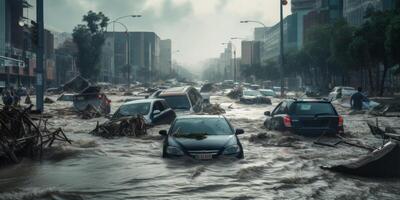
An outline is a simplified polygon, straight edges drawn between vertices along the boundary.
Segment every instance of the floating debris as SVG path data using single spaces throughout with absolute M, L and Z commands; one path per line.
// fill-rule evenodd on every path
M 111 138 L 117 136 L 132 136 L 136 137 L 141 136 L 147 134 L 147 128 L 143 116 L 133 116 L 131 117 L 125 117 L 114 120 L 111 120 L 99 125 L 98 121 L 96 126 L 97 127 L 88 134 L 91 134 L 107 138 Z
M 52 104 L 56 102 L 52 99 L 48 97 L 45 97 L 44 102 L 44 103 L 48 104 Z
M 332 166 L 321 166 L 321 168 L 333 171 L 361 176 L 370 177 L 400 177 L 400 148 L 398 143 L 392 141 L 387 143 L 381 148 L 379 148 L 364 157 L 363 157 L 356 161 L 345 164 L 338 165 Z
M 38 123 L 35 123 L 29 114 L 33 105 L 24 109 L 14 107 L 6 106 L 0 110 L 0 160 L 7 162 L 17 163 L 24 157 L 35 158 L 38 154 L 41 158 L 44 147 L 45 148 L 51 147 L 55 141 L 58 141 L 71 143 L 64 133 L 61 128 L 50 131 L 47 127 L 47 120 L 41 117 L 38 119 Z
M 226 113 L 224 109 L 218 104 L 205 104 L 207 105 L 203 106 L 201 114 L 202 114 L 219 115 L 224 114 Z

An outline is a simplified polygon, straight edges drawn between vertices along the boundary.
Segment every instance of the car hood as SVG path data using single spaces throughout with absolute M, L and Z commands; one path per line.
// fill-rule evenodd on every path
M 235 135 L 207 135 L 204 139 L 200 139 L 200 140 L 196 139 L 179 137 L 170 137 L 171 143 L 175 143 L 183 149 L 188 151 L 189 150 L 214 150 L 223 148 L 225 146 L 232 145 L 237 143 Z

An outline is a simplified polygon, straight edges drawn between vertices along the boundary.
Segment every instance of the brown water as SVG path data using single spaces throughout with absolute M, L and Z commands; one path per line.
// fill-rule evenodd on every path
M 244 160 L 225 160 L 199 161 L 186 159 L 180 160 L 161 159 L 161 139 L 157 130 L 169 128 L 165 125 L 149 129 L 149 135 L 142 138 L 127 138 L 105 139 L 87 134 L 95 125 L 98 120 L 105 121 L 105 119 L 79 120 L 74 116 L 65 115 L 51 120 L 55 127 L 61 126 L 68 135 L 74 141 L 74 145 L 64 145 L 47 150 L 43 161 L 24 160 L 21 164 L 0 169 L 0 199 L 116 199 L 352 199 L 400 199 L 400 180 L 392 179 L 373 179 L 356 177 L 329 172 L 320 169 L 320 165 L 328 165 L 350 160 L 367 153 L 365 150 L 344 145 L 333 148 L 314 145 L 312 138 L 304 138 L 285 133 L 268 132 L 264 139 L 253 142 L 249 142 L 250 136 L 267 132 L 262 126 L 264 118 L 263 111 L 272 110 L 274 106 L 256 105 L 240 105 L 225 97 L 215 96 L 211 101 L 219 103 L 227 110 L 226 117 L 230 119 L 234 126 L 245 129 L 246 133 L 240 137 L 245 153 Z M 346 129 L 354 139 L 372 145 L 379 146 L 382 142 L 373 138 L 364 120 L 374 120 L 366 115 L 344 115 Z M 393 125 L 399 122 L 399 118 L 379 118 L 384 123 Z M 49 113 L 52 109 L 69 106 L 66 102 L 49 105 Z M 113 96 L 113 111 L 117 108 L 122 97 Z M 346 110 L 338 109 L 343 115 Z M 275 105 L 279 100 L 273 100 Z

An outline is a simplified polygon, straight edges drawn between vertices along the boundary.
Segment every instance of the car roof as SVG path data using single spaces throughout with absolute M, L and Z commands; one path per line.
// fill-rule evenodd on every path
M 178 95 L 182 95 L 186 93 L 190 88 L 193 88 L 190 86 L 183 86 L 181 87 L 175 87 L 166 89 L 162 91 L 159 95 L 160 96 L 167 96 Z
M 128 105 L 140 103 L 151 103 L 157 101 L 163 101 L 163 99 L 137 99 L 139 100 L 135 100 L 129 101 L 121 105 Z
M 220 115 L 184 115 L 176 117 L 177 121 L 179 119 L 211 119 L 224 118 L 224 116 Z
M 287 101 L 297 102 L 295 103 L 302 103 L 304 102 L 311 103 L 309 102 L 314 103 L 329 103 L 331 102 L 322 99 L 308 98 L 304 99 L 291 99 Z
M 272 89 L 259 89 L 259 91 L 269 91 L 274 92 Z

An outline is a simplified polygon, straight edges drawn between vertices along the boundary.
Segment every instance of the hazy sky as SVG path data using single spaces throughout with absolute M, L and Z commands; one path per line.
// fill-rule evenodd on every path
M 46 26 L 54 30 L 62 32 L 72 32 L 73 27 L 80 23 L 83 15 L 90 10 L 97 11 L 101 11 L 111 19 L 124 15 L 135 14 L 140 14 L 144 17 L 137 19 L 127 18 L 120 21 L 127 25 L 130 31 L 154 31 L 163 39 L 172 39 L 173 50 L 180 50 L 179 54 L 172 55 L 177 61 L 187 65 L 196 66 L 202 61 L 211 57 L 217 57 L 223 50 L 222 42 L 227 42 L 232 36 L 249 38 L 253 38 L 253 29 L 258 24 L 240 24 L 239 20 L 258 20 L 263 22 L 268 26 L 277 23 L 279 19 L 279 0 L 44 0 L 45 4 L 45 20 Z M 285 15 L 289 14 L 290 10 L 290 5 L 285 7 Z M 240 50 L 240 42 L 236 40 L 235 44 Z M 121 27 L 116 26 L 121 30 Z

